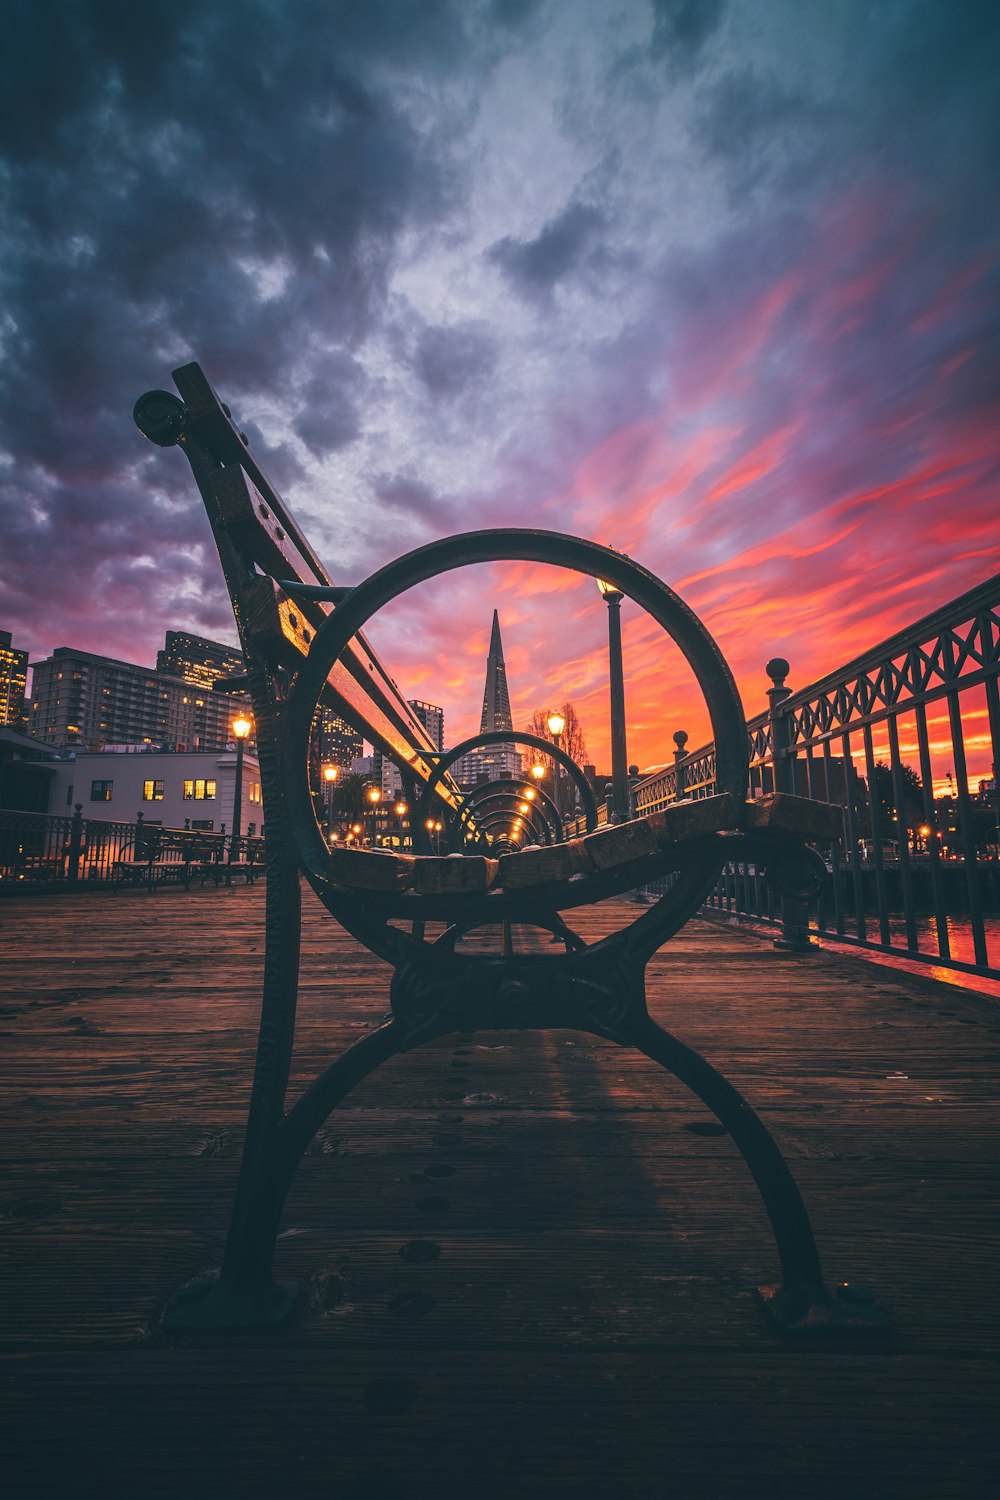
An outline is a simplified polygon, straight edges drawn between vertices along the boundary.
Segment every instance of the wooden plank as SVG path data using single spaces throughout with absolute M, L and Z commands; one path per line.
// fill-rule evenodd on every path
M 498 879 L 500 884 L 510 890 L 521 890 L 535 886 L 568 879 L 577 874 L 590 873 L 592 868 L 582 838 L 546 847 L 529 848 L 500 857 Z
M 762 831 L 785 831 L 798 834 L 807 839 L 841 837 L 844 830 L 844 810 L 841 806 L 785 793 L 777 793 L 747 802 L 745 817 L 747 829 Z
M 413 881 L 415 858 L 336 845 L 330 850 L 329 867 L 331 877 L 336 883 L 360 890 L 390 892 L 408 889 Z
M 478 856 L 451 855 L 447 856 L 420 856 L 415 858 L 412 885 L 415 894 L 440 895 L 486 892 L 497 877 L 498 861 Z
M 660 812 L 646 815 L 644 819 L 653 832 L 658 844 L 668 846 L 711 833 L 735 829 L 739 824 L 735 802 L 728 792 L 714 796 L 675 803 Z
M 617 868 L 635 860 L 658 852 L 658 844 L 653 831 L 644 818 L 608 827 L 585 837 L 582 842 L 594 870 L 599 871 Z

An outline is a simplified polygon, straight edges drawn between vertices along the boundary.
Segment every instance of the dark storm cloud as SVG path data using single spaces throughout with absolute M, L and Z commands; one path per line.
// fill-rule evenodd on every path
M 11 318 L 4 328 L 4 373 L 0 382 L 0 446 L 19 456 L 5 502 L 16 511 L 37 502 L 57 512 L 79 504 L 95 522 L 85 540 L 70 521 L 76 550 L 126 554 L 137 546 L 126 507 L 117 526 L 97 521 L 141 451 L 128 417 L 134 398 L 173 365 L 197 356 L 255 434 L 252 410 L 296 391 L 292 429 L 315 456 L 345 447 L 361 430 L 366 377 L 347 351 L 367 338 L 383 306 L 399 233 L 442 214 L 453 190 L 447 148 L 429 141 L 396 104 L 392 83 L 378 71 L 404 61 L 427 77 L 447 77 L 467 46 L 465 6 L 368 3 L 275 5 L 270 3 L 126 6 L 94 2 L 61 5 L 56 26 L 48 7 L 19 2 L 7 8 L 0 92 L 7 238 L 0 262 L 0 282 Z M 155 482 L 183 506 L 178 534 L 199 523 L 181 468 L 160 461 Z M 279 440 L 261 457 L 283 483 L 302 473 L 293 452 Z M 16 526 L 7 541 L 27 546 L 26 567 L 41 560 Z M 4 587 L 10 588 L 17 552 L 10 552 Z M 215 567 L 198 552 L 191 568 Z
M 397 475 L 381 475 L 374 480 L 374 492 L 379 504 L 391 511 L 432 520 L 438 522 L 447 509 L 447 501 L 435 494 L 430 486 L 413 476 Z
M 596 206 L 575 202 L 569 204 L 555 217 L 547 222 L 536 237 L 522 242 L 507 235 L 489 248 L 488 257 L 502 269 L 516 290 L 526 297 L 547 297 L 557 284 L 587 262 L 604 226 L 604 217 Z
M 312 373 L 299 392 L 300 411 L 291 426 L 314 455 L 321 457 L 351 444 L 360 435 L 362 424 L 360 399 L 369 384 L 363 369 L 355 359 L 344 351 L 333 351 L 312 367 Z
M 652 37 L 650 43 L 650 54 L 655 58 L 665 58 L 674 65 L 684 67 L 693 64 L 708 40 L 718 28 L 724 13 L 723 0 L 651 0 L 654 22 Z
M 415 358 L 416 370 L 427 389 L 433 396 L 452 398 L 477 387 L 495 366 L 497 357 L 496 342 L 481 324 L 469 323 L 458 326 L 425 328 L 419 337 Z

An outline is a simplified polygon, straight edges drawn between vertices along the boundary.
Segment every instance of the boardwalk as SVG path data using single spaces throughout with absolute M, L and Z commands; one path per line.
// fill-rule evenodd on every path
M 861 1345 L 786 1344 L 761 1320 L 750 1289 L 777 1276 L 767 1224 L 746 1170 L 698 1103 L 647 1061 L 580 1033 L 457 1036 L 393 1062 L 360 1087 L 322 1132 L 296 1179 L 279 1245 L 279 1273 L 307 1286 L 301 1319 L 272 1341 L 168 1342 L 150 1332 L 166 1291 L 219 1259 L 248 1093 L 262 956 L 262 889 L 22 899 L 3 904 L 3 1172 L 1 1190 L 4 1465 L 15 1495 L 317 1497 L 404 1500 L 458 1496 L 976 1497 L 993 1493 L 997 1346 L 995 1156 L 1000 1127 L 998 1003 L 852 958 L 785 956 L 747 935 L 694 922 L 651 967 L 651 1009 L 731 1076 L 773 1127 L 809 1203 L 829 1277 L 870 1283 L 897 1323 L 893 1335 Z M 301 1082 L 385 1012 L 386 971 L 323 918 L 308 900 L 296 1079 Z

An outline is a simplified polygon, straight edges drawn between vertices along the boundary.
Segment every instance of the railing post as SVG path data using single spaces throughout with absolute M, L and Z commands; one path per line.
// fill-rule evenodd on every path
M 673 738 L 676 748 L 674 754 L 675 776 L 675 800 L 680 802 L 686 795 L 684 766 L 687 758 L 686 746 L 689 737 L 686 731 L 679 730 L 674 733 Z
M 773 760 L 774 792 L 791 792 L 793 784 L 789 755 L 790 738 L 788 716 L 783 706 L 792 693 L 785 683 L 791 665 L 783 658 L 774 658 L 767 662 L 765 669 L 773 684 L 768 692 Z M 782 933 L 774 942 L 774 947 L 797 952 L 811 951 L 819 947 L 809 936 L 807 903 L 782 896 L 780 904 Z
M 74 813 L 71 823 L 67 871 L 67 885 L 74 888 L 78 882 L 80 853 L 82 844 L 82 803 L 75 803 L 74 808 Z

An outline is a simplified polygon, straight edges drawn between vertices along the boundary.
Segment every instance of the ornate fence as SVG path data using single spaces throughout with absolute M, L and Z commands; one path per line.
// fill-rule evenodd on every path
M 820 681 L 794 693 L 785 686 L 788 662 L 770 661 L 769 709 L 747 722 L 753 795 L 779 789 L 842 804 L 845 814 L 845 835 L 825 851 L 829 876 L 811 930 L 856 945 L 1000 979 L 1000 810 L 996 771 L 1000 738 L 1000 575 L 916 623 Z M 714 788 L 714 750 L 710 744 L 688 755 L 685 734 L 677 733 L 674 765 L 634 786 L 635 809 L 641 816 L 680 798 L 708 795 Z M 710 901 L 711 907 L 777 925 L 782 917 L 754 867 L 729 866 Z
M 24 812 L 0 811 L 0 888 L 47 886 L 73 887 L 81 881 L 90 882 L 110 881 L 114 861 L 131 857 L 135 839 L 135 824 L 86 820 L 79 816 L 55 816 Z
M 73 816 L 54 816 L 30 812 L 0 811 L 0 894 L 14 894 L 28 890 L 92 888 L 116 880 L 115 863 L 133 858 L 141 822 L 108 822 L 84 819 L 79 811 Z M 196 840 L 202 847 L 215 843 L 220 864 L 229 856 L 233 840 L 222 833 L 215 836 L 178 830 L 164 830 L 163 850 L 156 855 L 158 864 L 184 866 L 185 856 L 184 840 Z M 263 842 L 260 838 L 241 837 L 231 852 L 234 859 L 248 859 L 252 850 L 259 861 Z M 159 826 L 146 823 L 147 830 Z

